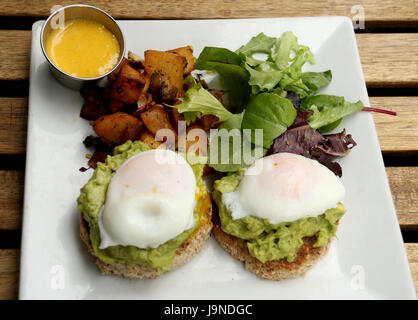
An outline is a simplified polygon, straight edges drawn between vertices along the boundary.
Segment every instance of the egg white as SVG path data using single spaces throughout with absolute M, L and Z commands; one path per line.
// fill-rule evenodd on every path
M 155 248 L 180 234 L 194 225 L 193 213 L 196 203 L 195 199 L 196 189 L 196 179 L 191 167 L 183 157 L 172 151 L 157 149 L 140 153 L 130 158 L 116 171 L 109 185 L 106 196 L 106 200 L 99 217 L 99 225 L 101 241 L 100 245 L 101 249 L 117 245 L 126 246 L 130 245 L 140 248 Z
M 345 188 L 333 172 L 318 162 L 299 155 L 288 153 L 278 153 L 257 160 L 245 173 L 238 187 L 234 192 L 223 194 L 222 200 L 234 219 L 238 219 L 251 215 L 268 220 L 272 224 L 295 221 L 302 218 L 316 217 L 331 208 L 335 208 L 339 202 L 343 201 L 345 194 Z

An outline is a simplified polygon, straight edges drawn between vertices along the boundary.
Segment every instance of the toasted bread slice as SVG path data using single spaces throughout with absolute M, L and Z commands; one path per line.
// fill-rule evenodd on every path
M 186 240 L 176 251 L 170 270 L 172 270 L 186 263 L 201 250 L 205 242 L 210 236 L 213 225 L 211 220 L 212 214 L 212 206 L 209 207 L 206 213 L 207 217 L 207 221 L 204 225 L 200 225 L 193 235 Z M 128 266 L 127 264 L 119 263 L 114 263 L 108 264 L 97 258 L 96 263 L 102 274 L 109 274 L 126 277 L 126 278 L 137 279 L 148 278 L 153 279 L 157 278 L 160 274 L 155 268 L 141 265 Z M 80 220 L 80 234 L 81 238 L 86 245 L 90 254 L 95 256 L 94 250 L 93 250 L 89 236 L 89 230 L 88 223 L 86 222 L 81 213 Z
M 298 251 L 295 259 L 293 262 L 289 262 L 285 259 L 269 261 L 265 263 L 263 263 L 254 257 L 250 255 L 247 245 L 247 241 L 225 233 L 221 228 L 219 218 L 215 217 L 214 222 L 213 233 L 216 239 L 225 250 L 233 257 L 244 262 L 246 269 L 254 273 L 261 278 L 269 280 L 274 280 L 278 281 L 290 278 L 294 278 L 302 276 L 315 265 L 320 258 L 328 252 L 330 240 L 326 246 L 320 247 L 313 247 L 313 245 L 316 241 L 316 237 L 307 237 L 303 239 L 304 243 Z

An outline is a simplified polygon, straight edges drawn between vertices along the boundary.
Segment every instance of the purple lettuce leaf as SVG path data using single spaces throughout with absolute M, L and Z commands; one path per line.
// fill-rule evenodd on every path
M 339 133 L 326 135 L 322 135 L 319 131 L 312 128 L 307 121 L 312 112 L 307 111 L 299 111 L 294 122 L 285 133 L 276 138 L 266 155 L 269 155 L 281 152 L 287 152 L 301 155 L 316 160 L 327 167 L 338 176 L 342 177 L 342 170 L 339 164 L 335 160 L 348 154 L 349 152 L 356 144 L 351 135 L 346 135 L 345 129 Z

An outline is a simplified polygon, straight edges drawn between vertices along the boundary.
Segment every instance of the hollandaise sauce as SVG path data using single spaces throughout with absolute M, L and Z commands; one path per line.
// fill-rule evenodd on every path
M 52 30 L 46 40 L 46 53 L 56 67 L 65 72 L 76 77 L 91 78 L 101 76 L 113 68 L 119 60 L 120 52 L 119 44 L 114 34 L 107 29 L 104 25 L 96 21 L 84 19 L 74 19 L 66 21 L 62 27 Z

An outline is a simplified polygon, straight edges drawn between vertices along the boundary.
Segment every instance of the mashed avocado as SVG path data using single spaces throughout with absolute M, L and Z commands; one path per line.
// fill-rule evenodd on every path
M 245 171 L 241 170 L 235 174 L 231 174 L 219 180 L 215 181 L 214 186 L 213 197 L 218 207 L 222 230 L 227 233 L 236 237 L 246 240 L 249 251 L 252 256 L 263 262 L 282 259 L 286 258 L 288 262 L 292 262 L 295 258 L 298 250 L 302 246 L 304 237 L 317 236 L 317 240 L 313 247 L 320 247 L 326 245 L 330 237 L 334 237 L 337 229 L 337 222 L 344 214 L 346 210 L 340 202 L 336 208 L 329 209 L 317 217 L 304 218 L 296 221 L 274 225 L 270 224 L 268 220 L 259 218 L 251 215 L 240 219 L 233 219 L 231 214 L 222 201 L 222 194 L 232 192 L 236 190 L 241 180 L 241 175 Z
M 199 214 L 202 203 L 199 199 L 207 193 L 202 178 L 204 165 L 200 164 L 195 164 L 191 165 L 195 175 L 199 192 L 197 200 L 197 204 L 194 211 L 194 227 L 185 231 L 176 237 L 168 241 L 156 248 L 149 248 L 143 249 L 132 246 L 113 246 L 103 249 L 99 249 L 100 241 L 100 234 L 98 224 L 98 219 L 100 211 L 105 202 L 107 189 L 114 173 L 127 159 L 136 154 L 149 150 L 151 148 L 146 144 L 139 141 L 133 142 L 129 141 L 115 148 L 113 156 L 108 156 L 105 163 L 99 163 L 92 177 L 82 189 L 78 201 L 78 210 L 83 213 L 84 219 L 88 222 L 90 230 L 90 239 L 95 253 L 98 258 L 107 263 L 119 262 L 131 265 L 139 264 L 155 268 L 160 272 L 169 270 L 178 247 L 187 240 L 199 224 Z

